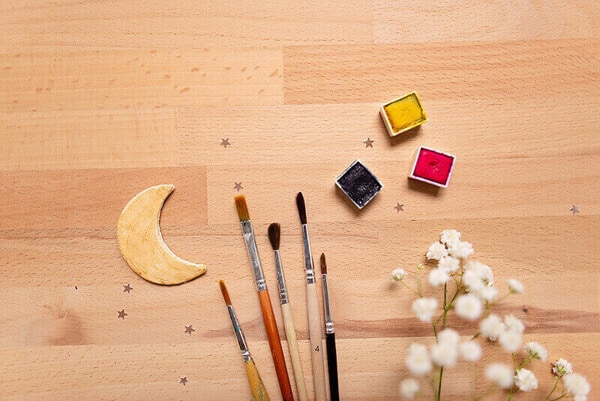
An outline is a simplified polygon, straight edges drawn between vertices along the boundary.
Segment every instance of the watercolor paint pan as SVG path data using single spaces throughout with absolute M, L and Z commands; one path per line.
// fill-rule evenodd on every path
M 427 121 L 427 116 L 416 92 L 412 92 L 393 100 L 383 105 L 380 109 L 380 114 L 387 130 L 390 136 L 395 136 L 419 126 Z
M 357 159 L 335 180 L 336 184 L 352 202 L 357 208 L 362 209 L 383 189 L 383 184 L 377 178 L 361 161 Z
M 412 169 L 409 175 L 409 178 L 425 182 L 440 187 L 447 188 L 456 159 L 454 155 L 423 147 L 419 147 Z

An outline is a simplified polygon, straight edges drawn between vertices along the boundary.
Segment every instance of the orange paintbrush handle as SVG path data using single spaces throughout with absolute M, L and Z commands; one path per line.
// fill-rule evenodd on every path
M 284 401 L 292 401 L 294 400 L 285 360 L 278 330 L 276 323 L 272 306 L 268 291 L 269 290 L 259 291 L 258 294 L 262 311 L 265 327 L 279 383 L 282 395 Z

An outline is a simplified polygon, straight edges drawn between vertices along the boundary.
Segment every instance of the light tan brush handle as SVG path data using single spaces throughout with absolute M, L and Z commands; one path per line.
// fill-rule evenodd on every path
M 298 393 L 298 397 L 300 401 L 308 401 L 308 397 L 301 360 L 300 357 L 297 339 L 294 322 L 292 314 L 291 306 L 289 303 L 281 304 L 281 308 L 285 330 L 293 371 Z
M 317 283 L 307 284 L 307 305 L 309 325 L 309 330 L 311 349 L 311 354 L 316 401 L 325 401 L 327 400 L 324 370 L 324 362 L 323 358 L 321 320 L 318 298 Z
M 255 364 L 252 358 L 245 363 L 246 372 L 252 396 L 252 401 L 271 401 L 269 396 Z

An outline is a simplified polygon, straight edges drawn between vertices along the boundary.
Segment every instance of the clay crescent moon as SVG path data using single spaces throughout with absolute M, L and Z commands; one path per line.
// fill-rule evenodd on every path
M 189 281 L 205 273 L 206 269 L 205 264 L 196 264 L 185 260 L 175 255 L 166 245 L 162 237 L 159 224 L 161 211 L 165 201 L 174 189 L 174 185 L 157 185 L 144 190 L 130 200 L 123 210 L 118 221 L 117 234 L 119 246 L 121 253 L 131 269 L 143 278 L 153 283 L 165 285 L 175 285 Z

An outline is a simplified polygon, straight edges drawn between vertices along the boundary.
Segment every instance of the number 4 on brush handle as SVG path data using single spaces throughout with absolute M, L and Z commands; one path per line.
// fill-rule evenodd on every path
M 311 353 L 315 391 L 316 401 L 327 401 L 323 355 L 322 354 L 321 320 L 316 283 L 307 284 L 307 301 L 309 324 L 309 330 L 311 349 Z

